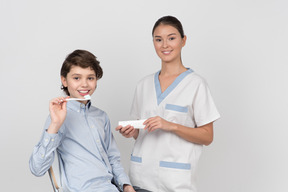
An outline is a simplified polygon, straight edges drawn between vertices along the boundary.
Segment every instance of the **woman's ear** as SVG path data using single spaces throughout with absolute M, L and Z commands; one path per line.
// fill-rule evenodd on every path
M 182 47 L 184 47 L 186 43 L 187 37 L 185 34 L 184 37 L 182 39 Z
M 61 81 L 63 86 L 65 87 L 69 86 L 67 84 L 67 81 L 65 77 L 61 76 Z

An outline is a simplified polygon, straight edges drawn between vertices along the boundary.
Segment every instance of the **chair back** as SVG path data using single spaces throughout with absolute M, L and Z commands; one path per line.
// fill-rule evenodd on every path
M 53 165 L 51 165 L 48 171 L 50 180 L 52 185 L 53 191 L 56 192 L 61 192 L 63 191 L 61 186 L 59 185 L 60 183 L 60 169 L 58 156 L 56 153 L 55 158 Z M 55 168 L 55 173 L 54 171 Z
M 56 179 L 53 169 L 53 167 L 51 166 L 48 171 L 50 180 L 53 188 L 54 192 L 59 192 L 60 187 L 59 186 Z

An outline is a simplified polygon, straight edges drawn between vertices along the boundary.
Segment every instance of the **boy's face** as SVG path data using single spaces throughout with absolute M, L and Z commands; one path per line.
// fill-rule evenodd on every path
M 97 81 L 95 71 L 89 68 L 82 68 L 78 66 L 72 66 L 69 73 L 68 73 L 66 78 L 62 76 L 61 75 L 61 79 L 63 86 L 67 87 L 71 98 L 84 98 L 85 95 L 91 95 L 93 94 L 95 90 L 97 85 Z M 85 104 L 89 101 L 80 101 Z

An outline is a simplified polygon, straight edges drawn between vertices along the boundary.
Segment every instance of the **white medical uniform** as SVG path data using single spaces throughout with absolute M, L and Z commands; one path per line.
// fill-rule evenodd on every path
M 202 145 L 192 143 L 187 141 L 173 133 L 158 129 L 149 133 L 141 128 L 138 137 L 135 143 L 131 156 L 129 176 L 133 185 L 155 192 L 196 192 L 195 177 L 195 172 L 202 149 Z M 134 99 L 131 110 L 131 117 L 134 119 L 145 119 L 150 117 L 159 116 L 168 121 L 172 122 L 193 128 L 207 124 L 214 121 L 220 117 L 212 98 L 208 87 L 204 79 L 188 68 L 188 70 L 179 75 L 171 85 L 162 93 L 158 77 L 160 72 L 147 76 L 138 83 L 135 93 Z

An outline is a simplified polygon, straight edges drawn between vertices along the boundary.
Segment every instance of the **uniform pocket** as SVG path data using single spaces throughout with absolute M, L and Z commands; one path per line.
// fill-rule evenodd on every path
M 186 106 L 182 106 L 170 104 L 166 104 L 165 108 L 166 110 L 170 110 L 184 113 L 188 113 L 188 107 Z
M 171 104 L 166 104 L 165 107 L 165 119 L 172 122 L 184 125 L 186 124 L 186 121 L 189 113 L 188 112 L 188 106 L 182 106 Z
M 132 184 L 136 186 L 141 186 L 141 174 L 142 162 L 142 158 L 140 157 L 135 156 L 131 155 L 130 162 L 129 176 Z
M 191 169 L 191 164 L 187 163 L 170 162 L 166 161 L 160 161 L 159 164 L 159 176 L 160 180 L 159 187 L 159 191 L 172 192 L 178 191 L 185 192 L 192 192 L 192 188 Z

